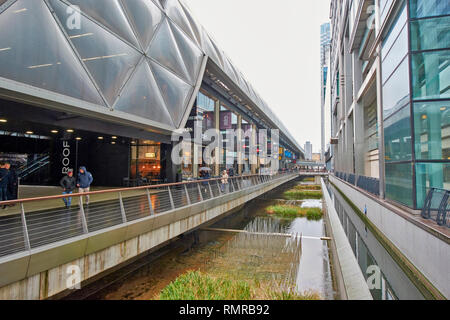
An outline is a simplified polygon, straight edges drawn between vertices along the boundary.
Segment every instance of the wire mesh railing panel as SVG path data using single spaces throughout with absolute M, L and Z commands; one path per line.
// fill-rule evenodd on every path
M 209 187 L 209 182 L 207 181 L 202 181 L 204 182 L 200 182 L 199 185 L 203 199 L 204 200 L 212 199 L 211 198 L 211 193 Z
M 201 197 L 197 183 L 190 183 L 186 185 L 185 186 L 189 195 L 189 198 L 192 205 L 201 201 Z
M 218 182 L 217 180 L 215 181 L 210 181 L 209 184 L 210 186 L 214 197 L 219 197 L 221 194 L 219 188 Z
M 123 223 L 122 215 L 121 210 L 119 198 L 114 200 L 98 202 L 89 204 L 84 206 L 84 212 L 86 217 L 88 229 L 89 232 L 96 231 L 104 228 L 108 228 Z
M 5 256 L 26 250 L 25 245 L 24 239 L 23 228 L 21 219 L 21 215 L 14 215 L 8 216 L 0 217 L 0 257 Z
M 184 185 L 177 185 L 175 186 L 171 186 L 170 188 L 175 208 L 179 208 L 184 207 L 189 205 L 189 199 L 187 199 L 187 196 Z
M 233 191 L 239 191 L 240 189 L 239 183 L 237 179 L 237 178 L 233 179 L 232 178 L 231 182 L 233 186 L 232 187 Z
M 167 187 L 162 188 L 152 189 L 150 191 L 150 196 L 153 209 L 156 215 L 157 214 L 165 212 L 172 210 L 172 204 L 170 198 L 169 191 Z
M 128 197 L 126 193 L 123 194 L 122 200 L 127 221 L 131 221 L 147 217 L 151 214 L 148 196 L 146 190 L 142 190 L 139 195 Z
M 48 208 L 35 211 L 29 209 L 37 206 L 42 199 L 29 199 L 17 202 L 26 210 L 23 215 L 17 212 L 13 215 L 0 217 L 0 257 L 9 255 L 82 235 L 88 232 L 93 232 L 156 214 L 187 206 L 232 192 L 248 189 L 255 185 L 280 178 L 285 175 L 273 176 L 257 176 L 229 177 L 227 183 L 223 184 L 221 179 L 207 181 L 203 180 L 195 182 L 170 185 L 164 185 L 146 188 L 133 188 L 89 193 L 90 204 L 86 204 L 88 195 L 83 195 L 84 206 L 80 207 L 80 195 L 72 195 L 70 207 L 65 209 L 63 199 L 59 197 L 48 197 L 49 202 L 43 204 Z M 21 223 L 24 218 L 25 224 Z
M 70 208 L 61 208 L 25 214 L 29 239 L 31 248 L 39 247 L 48 244 L 67 239 L 84 234 L 81 212 L 78 207 L 74 206 Z

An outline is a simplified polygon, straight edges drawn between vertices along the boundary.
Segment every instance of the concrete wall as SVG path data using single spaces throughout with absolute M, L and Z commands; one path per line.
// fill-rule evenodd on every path
M 325 218 L 327 227 L 330 233 L 332 240 L 331 247 L 333 259 L 334 273 L 336 280 L 340 297 L 341 299 L 356 300 L 373 300 L 367 284 L 345 233 L 326 187 L 322 179 L 322 187 L 326 208 L 326 214 Z
M 9 258 L 8 261 L 0 260 L 0 270 L 1 278 L 0 299 L 46 299 L 66 290 L 72 274 L 71 269 L 79 272 L 81 282 L 85 281 L 156 247 L 161 244 L 182 234 L 193 230 L 216 219 L 230 211 L 263 194 L 297 177 L 293 175 L 247 189 L 158 215 L 145 218 L 90 234 L 47 246 Z M 70 282 L 69 286 L 75 283 Z
M 367 217 L 382 233 L 431 283 L 436 288 L 448 299 L 450 296 L 450 273 L 448 269 L 450 258 L 450 247 L 448 238 L 442 239 L 418 226 L 395 212 L 387 206 L 382 205 L 377 201 L 334 176 L 330 176 L 329 179 L 334 184 L 355 204 L 362 213 L 367 206 Z

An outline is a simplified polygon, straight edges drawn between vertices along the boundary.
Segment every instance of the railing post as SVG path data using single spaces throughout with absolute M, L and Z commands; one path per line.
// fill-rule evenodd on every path
M 150 215 L 155 215 L 155 213 L 152 205 L 150 193 L 148 188 L 146 189 L 148 201 L 149 205 Z
M 120 207 L 122 218 L 123 223 L 126 223 L 127 221 L 124 207 L 123 203 L 122 194 L 123 193 L 119 192 L 119 199 Z
M 208 184 L 210 192 L 211 198 L 214 198 L 214 194 L 213 194 L 210 181 L 208 181 Z
M 219 190 L 219 194 L 222 195 L 223 194 L 221 188 L 220 183 L 219 185 L 219 180 L 216 180 L 218 189 Z
M 24 237 L 24 241 L 25 249 L 27 250 L 31 250 L 31 248 L 28 231 L 25 214 L 23 203 L 21 203 L 21 216 L 23 231 Z
M 84 233 L 86 234 L 90 231 L 88 231 L 88 227 L 86 218 L 84 210 L 82 196 L 80 196 L 78 197 L 79 201 L 79 204 L 81 216 L 83 228 Z
M 449 193 L 450 192 L 446 191 L 443 197 L 439 206 L 437 214 L 436 219 L 437 224 L 441 226 L 447 226 L 446 216 L 448 200 L 449 198 Z
M 188 191 L 187 186 L 188 185 L 184 184 L 185 194 L 186 192 L 186 197 L 188 205 L 191 205 L 191 203 Z
M 200 186 L 200 183 L 197 182 L 197 186 L 200 197 L 201 202 L 202 202 L 204 201 L 202 193 Z
M 175 207 L 172 195 L 170 188 L 170 185 L 168 188 L 169 197 L 172 209 L 173 211 L 175 208 Z

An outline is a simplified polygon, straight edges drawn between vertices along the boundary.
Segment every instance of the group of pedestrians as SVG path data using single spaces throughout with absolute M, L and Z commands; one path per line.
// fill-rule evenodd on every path
M 18 195 L 18 177 L 15 170 L 11 166 L 10 162 L 0 162 L 0 201 L 8 201 L 17 199 Z M 8 208 L 7 205 L 3 205 L 2 209 Z M 10 204 L 9 206 L 15 206 Z
M 229 191 L 229 178 L 234 176 L 234 170 L 232 167 L 227 170 L 223 170 L 220 177 L 220 187 L 222 192 L 224 193 L 228 193 Z M 201 180 L 207 180 L 211 179 L 210 170 L 203 170 L 199 172 L 199 176 Z M 205 192 L 208 192 L 208 182 L 206 181 L 201 183 Z M 207 169 L 204 166 L 203 169 Z
M 65 176 L 60 180 L 60 184 L 63 189 L 63 195 L 72 194 L 77 187 L 79 193 L 86 193 L 90 191 L 90 186 L 93 181 L 93 177 L 91 173 L 87 171 L 85 167 L 81 166 L 79 169 L 78 174 L 76 180 L 73 174 L 73 170 L 69 170 Z M 63 200 L 67 209 L 71 206 L 72 197 L 64 197 Z M 86 204 L 89 204 L 89 195 L 86 195 Z

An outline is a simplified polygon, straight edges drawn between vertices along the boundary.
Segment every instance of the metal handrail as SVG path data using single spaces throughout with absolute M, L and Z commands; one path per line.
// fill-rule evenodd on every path
M 276 181 L 284 177 L 292 176 L 295 172 L 287 172 L 282 174 L 270 175 L 249 175 L 228 177 L 228 184 L 221 184 L 222 178 L 218 178 L 127 188 L 122 188 L 71 194 L 31 198 L 0 202 L 0 206 L 11 204 L 20 204 L 19 212 L 6 215 L 0 215 L 0 258 L 6 256 L 98 231 L 107 228 L 169 212 L 240 191 L 250 189 L 256 186 Z M 39 208 L 27 208 L 24 204 L 57 199 L 68 201 L 74 200 L 72 206 L 64 207 L 63 202 L 55 206 L 53 202 L 44 204 Z M 88 196 L 103 195 L 111 193 L 113 197 L 97 198 L 88 205 L 83 200 Z M 126 196 L 127 191 L 132 193 Z
M 210 179 L 203 179 L 173 183 L 169 183 L 156 185 L 149 185 L 136 187 L 120 188 L 116 188 L 104 190 L 93 191 L 82 193 L 74 193 L 66 195 L 59 195 L 39 197 L 28 198 L 12 200 L 4 201 L 0 201 L 0 206 L 14 204 L 31 202 L 35 201 L 50 200 L 61 199 L 71 197 L 95 195 L 109 193 L 115 193 L 120 192 L 150 189 L 157 189 L 163 187 L 167 187 L 183 185 L 198 183 L 214 181 L 222 180 L 222 178 L 214 178 Z M 239 179 L 243 177 L 247 177 L 262 176 L 260 175 L 243 175 L 239 176 L 229 177 L 228 180 L 233 179 Z

